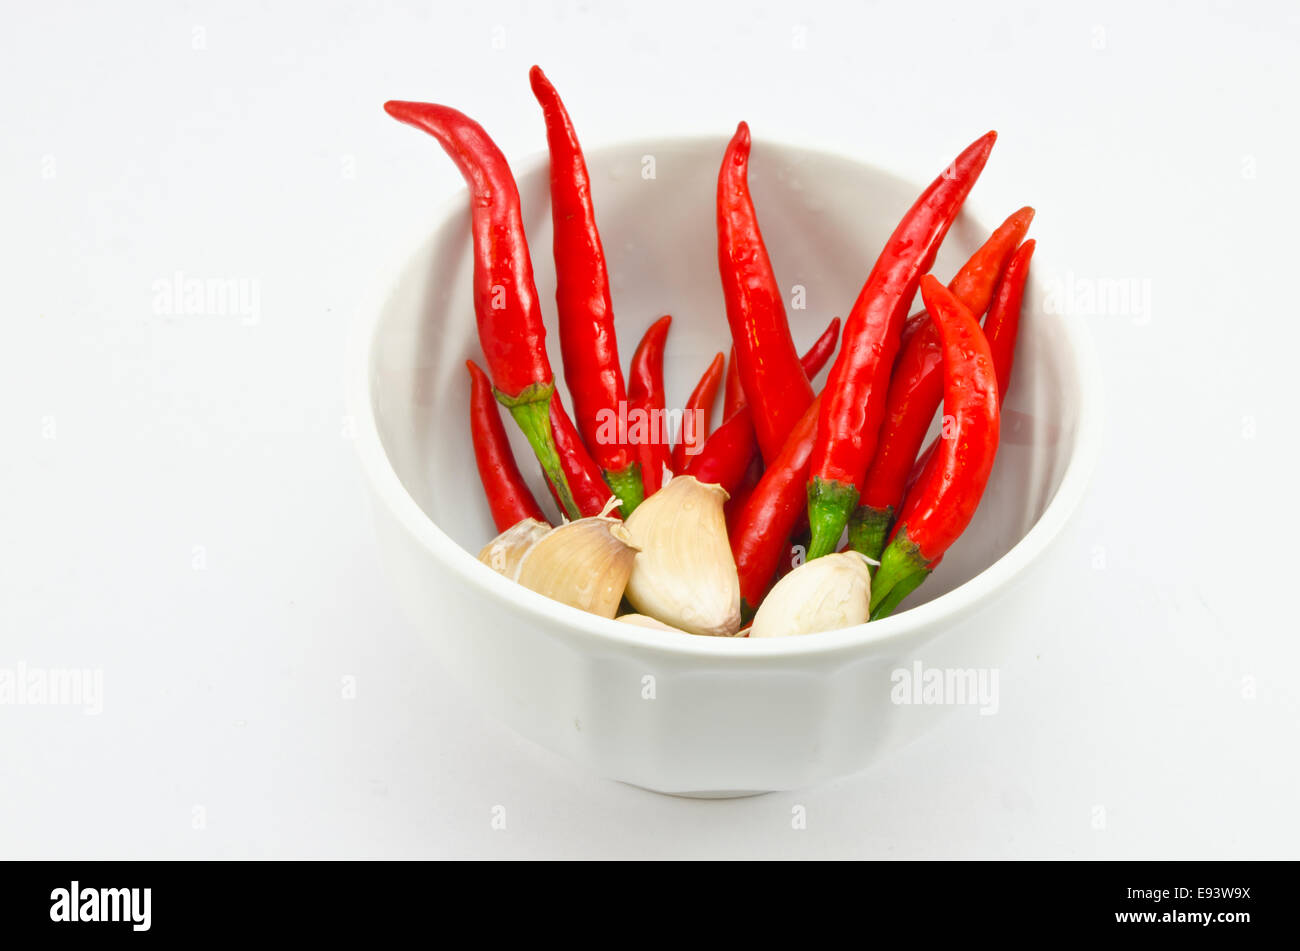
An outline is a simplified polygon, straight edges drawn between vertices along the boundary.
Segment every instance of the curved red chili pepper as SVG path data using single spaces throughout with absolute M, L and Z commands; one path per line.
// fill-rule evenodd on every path
M 952 432 L 945 434 L 925 474 L 904 500 L 896 527 L 872 582 L 871 618 L 886 617 L 904 597 L 918 586 L 968 525 L 986 487 L 998 446 L 1000 422 L 997 373 L 990 347 L 973 314 L 932 275 L 926 275 L 919 285 L 926 307 L 939 328 L 943 347 L 945 428 L 951 420 Z
M 1032 238 L 1018 248 L 1001 279 L 984 325 L 985 336 L 989 343 L 998 377 L 999 403 L 1003 401 L 1009 388 L 1023 296 L 1029 265 L 1036 243 Z M 918 482 L 929 465 L 938 442 L 936 438 L 919 454 L 907 478 L 905 492 Z
M 622 515 L 628 515 L 643 498 L 641 479 L 632 447 L 609 436 L 627 397 L 618 351 L 606 263 L 592 203 L 588 170 L 574 127 L 560 96 L 539 67 L 531 67 L 530 85 L 544 113 L 550 159 L 550 181 L 558 322 L 565 379 L 573 405 L 573 417 L 589 451 L 622 501 Z
M 727 315 L 736 350 L 738 370 L 746 399 L 754 409 L 754 422 L 764 459 L 770 462 L 780 451 L 788 435 L 814 396 L 792 339 L 781 294 L 760 230 L 746 178 L 751 145 L 749 127 L 742 121 L 725 152 L 718 179 L 717 200 L 718 261 Z
M 674 472 L 683 472 L 688 460 L 698 455 L 709 434 L 712 411 L 725 368 L 725 356 L 719 352 L 708 366 L 685 404 L 682 420 L 681 440 L 672 450 L 672 464 Z
M 904 494 L 911 469 L 943 395 L 942 348 L 937 328 L 923 309 L 918 316 L 925 322 L 909 336 L 904 330 L 904 341 L 893 368 L 886 400 L 885 414 L 873 459 L 863 481 L 858 507 L 849 521 L 849 545 L 872 559 L 879 559 L 885 544 L 890 523 Z M 1012 214 L 970 258 L 947 287 L 976 317 L 982 316 L 992 300 L 1001 274 L 1033 220 L 1033 209 L 1026 207 Z
M 585 449 L 578 431 L 557 393 L 550 403 L 550 421 L 554 440 L 564 472 L 580 517 L 598 516 L 613 494 L 610 487 L 602 477 L 601 470 Z M 621 509 L 613 509 L 617 514 Z
M 665 315 L 651 325 L 640 342 L 632 358 L 628 380 L 628 409 L 627 434 L 629 442 L 635 445 L 646 498 L 662 487 L 664 468 L 671 470 L 671 456 L 664 419 L 665 399 L 663 371 L 663 357 L 671 316 Z
M 702 483 L 715 483 L 720 485 L 731 495 L 738 486 L 758 451 L 752 412 L 748 405 L 742 405 L 740 409 L 721 425 L 710 435 L 701 451 L 687 462 L 683 473 L 694 477 Z
M 811 381 L 825 366 L 835 351 L 838 340 L 840 325 L 840 317 L 834 317 L 826 329 L 806 352 L 801 359 L 801 364 L 807 377 Z
M 470 400 L 471 432 L 477 466 L 497 531 L 503 532 L 523 519 L 532 518 L 546 522 L 544 514 L 528 488 L 514 458 L 487 375 L 471 360 L 466 360 L 471 379 L 471 395 Z
M 791 432 L 784 447 L 767 468 L 735 520 L 735 527 L 730 537 L 740 582 L 743 615 L 747 616 L 756 608 L 769 587 L 783 556 L 789 553 L 789 537 L 804 512 L 805 487 L 817 430 L 821 397 L 816 397 Z
M 924 191 L 893 232 L 866 281 L 847 320 L 839 355 L 829 372 L 808 487 L 808 508 L 812 537 L 808 555 L 809 559 L 833 552 L 857 502 L 860 487 L 875 451 L 877 438 L 884 412 L 889 379 L 906 315 L 921 276 L 930 267 L 942 241 L 985 164 L 997 135 L 992 131 L 974 142 Z
M 708 439 L 699 454 L 689 460 L 683 471 L 702 482 L 719 484 L 734 497 L 755 456 L 761 459 L 751 412 L 742 396 L 739 407 Z M 836 317 L 800 360 L 808 379 L 815 377 L 834 352 L 841 320 Z
M 733 344 L 729 352 L 724 389 L 723 421 L 729 419 L 739 408 L 745 404 L 745 399 L 739 375 L 739 371 L 736 361 L 736 352 Z
M 1000 403 L 1004 400 L 1010 381 L 1024 293 L 1030 262 L 1037 243 L 1031 238 L 1017 249 L 998 285 L 995 297 L 984 324 L 984 332 L 989 344 L 997 374 Z
M 752 495 L 764 471 L 761 456 L 757 451 L 756 443 L 748 466 L 735 489 L 724 504 L 724 511 L 729 539 L 734 536 L 740 513 Z
M 479 336 L 497 396 L 523 430 L 570 517 L 579 517 L 551 435 L 548 407 L 555 387 L 545 345 L 545 332 L 521 213 L 517 186 L 502 153 L 479 124 L 450 107 L 427 103 L 388 101 L 383 108 L 396 119 L 431 134 L 457 166 L 469 188 L 474 259 L 474 302 Z

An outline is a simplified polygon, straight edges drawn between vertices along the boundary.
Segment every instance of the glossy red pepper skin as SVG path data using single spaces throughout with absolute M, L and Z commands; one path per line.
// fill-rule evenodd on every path
M 664 469 L 671 471 L 671 454 L 664 420 L 665 398 L 663 370 L 663 357 L 672 316 L 666 314 L 651 325 L 638 345 L 631 362 L 628 383 L 628 437 L 632 437 L 640 421 L 640 439 L 635 441 L 637 457 L 640 464 L 645 497 L 649 497 L 662 486 Z
M 910 334 L 904 333 L 904 342 L 894 365 L 887 394 L 884 418 L 873 459 L 862 484 L 858 506 L 849 523 L 850 546 L 873 559 L 878 559 L 884 547 L 890 524 L 904 493 L 912 467 L 943 395 L 942 347 L 937 327 L 924 310 L 918 316 L 925 322 Z M 1023 208 L 1011 215 L 970 258 L 949 284 L 949 290 L 978 318 L 988 309 L 1000 277 L 1032 222 L 1033 208 Z
M 816 377 L 834 354 L 838 340 L 841 320 L 836 316 L 800 360 L 807 377 L 810 381 Z
M 558 395 L 550 401 L 550 420 L 554 441 L 558 451 L 563 469 L 579 513 L 579 517 L 598 516 L 613 494 L 599 467 L 584 447 L 580 434 Z M 621 514 L 621 508 L 615 508 L 611 514 Z
M 984 331 L 990 346 L 998 378 L 999 402 L 1004 400 L 1009 387 L 1025 287 L 1030 261 L 1037 243 L 1031 239 L 1020 246 L 1002 276 L 985 322 Z M 932 459 L 939 440 L 935 439 L 919 454 L 908 475 L 906 484 L 907 492 L 919 481 Z
M 555 385 L 545 346 L 545 333 L 521 212 L 517 186 L 502 153 L 480 125 L 458 111 L 442 105 L 389 100 L 384 109 L 395 118 L 433 136 L 456 165 L 469 188 L 474 259 L 473 296 L 479 336 L 498 400 L 508 408 L 528 439 L 570 517 L 578 517 L 551 435 L 548 409 Z
M 719 268 L 727 314 L 736 353 L 739 376 L 747 402 L 753 409 L 754 422 L 764 459 L 770 462 L 781 450 L 787 436 L 815 395 L 803 370 L 788 325 L 782 296 L 762 237 L 747 180 L 751 143 L 749 128 L 742 121 L 727 148 L 720 169 L 717 191 L 717 228 Z
M 761 460 L 751 412 L 742 396 L 739 406 L 723 424 L 711 434 L 700 453 L 690 459 L 682 471 L 705 483 L 717 483 L 734 496 L 756 456 Z M 836 316 L 800 360 L 809 380 L 817 375 L 834 352 L 841 320 Z
M 945 423 L 952 426 L 941 441 L 924 476 L 909 492 L 901 508 L 899 518 L 871 587 L 871 619 L 887 616 L 926 576 L 968 525 L 986 488 L 998 447 L 1000 420 L 997 372 L 989 344 L 974 315 L 931 274 L 920 281 L 925 306 L 939 328 L 943 349 Z
M 735 520 L 735 526 L 730 538 L 740 582 L 743 616 L 747 617 L 755 610 L 770 586 L 782 559 L 789 555 L 789 538 L 804 512 L 804 491 L 817 429 L 821 397 L 816 397 L 789 435 L 786 444 L 768 466 Z
M 984 325 L 984 332 L 991 351 L 998 381 L 999 403 L 1003 401 L 1009 388 L 1025 288 L 1031 259 L 1037 244 L 1032 239 L 1025 242 L 1016 250 L 1001 279 Z
M 682 474 L 691 475 L 701 482 L 720 484 L 730 495 L 736 490 L 757 452 L 757 446 L 751 409 L 744 405 L 714 431 L 707 440 L 700 453 L 689 459 Z
M 729 539 L 735 536 L 736 526 L 740 515 L 761 478 L 763 471 L 761 456 L 755 449 L 747 469 L 736 488 L 724 505 L 724 511 Z
M 477 467 L 497 532 L 503 532 L 523 519 L 531 518 L 545 522 L 546 518 L 527 486 L 514 458 L 487 375 L 472 361 L 466 361 L 471 380 L 470 410 L 472 439 Z
M 572 121 L 557 91 L 538 66 L 530 71 L 531 88 L 544 113 L 550 159 L 550 182 L 558 323 L 565 379 L 573 407 L 573 417 L 587 448 L 622 501 L 625 516 L 641 501 L 641 481 L 632 446 L 608 438 L 610 424 L 615 425 L 627 397 L 618 350 L 606 261 L 592 203 L 590 177 Z
M 724 388 L 723 422 L 729 419 L 739 408 L 745 404 L 745 399 L 739 375 L 739 369 L 736 362 L 735 348 L 733 344 L 729 353 Z
M 683 472 L 689 460 L 697 456 L 709 435 L 712 412 L 725 368 L 725 356 L 719 352 L 707 368 L 686 402 L 682 419 L 681 439 L 672 451 L 673 472 Z
M 925 190 L 895 229 L 872 269 L 845 324 L 841 349 L 827 380 L 808 484 L 808 510 L 812 536 L 809 559 L 833 552 L 857 502 L 861 484 L 874 454 L 885 407 L 890 372 L 896 357 L 907 312 L 921 276 L 930 268 L 942 241 L 983 168 L 997 136 L 992 131 L 974 142 Z

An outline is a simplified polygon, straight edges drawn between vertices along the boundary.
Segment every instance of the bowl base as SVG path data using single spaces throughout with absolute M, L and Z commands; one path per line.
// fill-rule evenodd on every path
M 676 798 L 699 799 L 734 799 L 755 797 L 769 794 L 770 790 L 744 790 L 732 791 L 728 790 L 714 791 L 686 791 L 670 792 L 637 785 L 632 783 L 624 783 L 630 786 L 657 794 Z

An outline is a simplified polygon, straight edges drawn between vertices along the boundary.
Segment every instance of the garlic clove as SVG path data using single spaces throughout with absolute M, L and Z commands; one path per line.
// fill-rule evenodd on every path
M 553 599 L 588 612 L 613 619 L 623 597 L 637 552 L 623 523 L 617 519 L 595 516 L 567 523 L 551 530 L 533 544 L 523 556 L 515 579 L 522 585 Z
M 867 558 L 854 551 L 827 555 L 804 563 L 779 580 L 759 606 L 749 633 L 752 638 L 776 637 L 807 634 L 838 629 L 864 623 L 868 620 L 871 582 Z
M 527 518 L 518 522 L 489 542 L 480 552 L 478 556 L 479 560 L 507 578 L 514 580 L 520 563 L 529 548 L 552 529 L 550 525 L 535 519 Z
M 634 545 L 639 548 L 625 594 L 635 610 L 693 634 L 721 636 L 734 635 L 740 626 L 740 595 L 738 575 L 727 534 L 722 504 L 729 496 L 719 485 L 702 483 L 690 476 L 676 476 L 634 510 L 625 523 Z

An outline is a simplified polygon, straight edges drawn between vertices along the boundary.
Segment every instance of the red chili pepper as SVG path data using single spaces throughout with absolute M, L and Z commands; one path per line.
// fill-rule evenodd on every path
M 748 501 L 761 478 L 764 470 L 761 457 L 756 448 L 756 443 L 749 465 L 734 491 L 729 494 L 729 498 L 724 504 L 724 511 L 729 539 L 733 537 L 740 513 Z
M 765 461 L 774 459 L 814 395 L 792 339 L 781 294 L 760 231 L 747 180 L 751 141 L 748 126 L 741 122 L 726 151 L 719 174 L 717 193 L 718 260 L 728 320 L 736 350 L 738 370 L 747 401 L 754 407 L 754 422 Z
M 868 277 L 847 320 L 839 355 L 829 372 L 808 487 L 808 510 L 812 536 L 808 555 L 809 559 L 833 552 L 857 502 L 860 487 L 874 453 L 885 406 L 888 384 L 906 314 L 922 274 L 929 269 L 942 241 L 985 164 L 997 135 L 992 131 L 973 143 L 925 190 L 895 229 Z
M 664 468 L 671 470 L 671 456 L 664 418 L 665 399 L 663 369 L 663 357 L 671 316 L 665 314 L 649 327 L 633 355 L 628 380 L 628 402 L 627 437 L 636 447 L 646 498 L 662 487 Z
M 789 550 L 789 538 L 804 511 L 804 492 L 817 430 L 821 396 L 815 398 L 788 437 L 786 444 L 765 470 L 762 477 L 735 520 L 735 527 L 730 537 L 740 582 L 742 615 L 747 617 L 756 608 L 769 587 L 782 558 Z
M 942 347 L 938 329 L 923 310 L 917 315 L 924 323 L 909 336 L 904 330 L 904 342 L 893 368 L 875 454 L 863 482 L 858 505 L 849 522 L 849 545 L 873 559 L 880 559 L 892 520 L 905 491 L 909 474 L 943 395 Z M 1010 216 L 970 258 L 947 287 L 977 317 L 982 316 L 992 300 L 1001 273 L 1027 231 L 1034 213 L 1032 208 L 1023 208 Z
M 510 410 L 529 442 L 570 517 L 579 517 L 550 431 L 549 406 L 555 385 L 545 346 L 545 333 L 522 219 L 517 186 L 502 153 L 478 123 L 450 107 L 427 103 L 388 101 L 384 109 L 396 119 L 432 134 L 458 167 L 470 191 L 471 225 L 474 253 L 474 299 L 479 338 L 487 360 L 497 399 Z
M 699 453 L 688 461 L 682 473 L 695 477 L 699 482 L 720 484 L 730 495 L 737 488 L 758 451 L 751 408 L 743 406 L 712 433 Z
M 840 325 L 840 318 L 835 316 L 822 334 L 805 353 L 801 359 L 801 364 L 807 377 L 811 381 L 824 367 L 834 353 L 838 340 Z
M 550 404 L 550 421 L 554 440 L 567 481 L 571 489 L 580 517 L 599 515 L 613 493 L 604 479 L 600 469 L 583 446 L 580 434 L 557 394 Z
M 985 321 L 984 332 L 989 343 L 998 377 L 999 405 L 1004 399 L 1009 386 L 1020 317 L 1022 299 L 1030 262 L 1036 243 L 1032 238 L 1019 247 L 1000 280 L 994 300 Z M 930 443 L 918 456 L 907 477 L 906 492 L 918 482 L 931 463 L 938 440 Z
M 560 96 L 538 66 L 530 70 L 531 87 L 544 113 L 550 157 L 550 183 L 559 334 L 566 382 L 573 405 L 573 416 L 588 449 L 623 504 L 621 512 L 626 517 L 643 498 L 642 483 L 632 447 L 609 436 L 627 397 L 618 351 L 606 263 L 592 203 L 589 175 L 578 137 Z
M 751 464 L 753 457 L 757 456 L 761 459 L 751 411 L 742 398 L 739 408 L 709 437 L 699 454 L 689 460 L 683 471 L 705 483 L 717 483 L 734 496 Z M 841 320 L 837 316 L 803 357 L 801 363 L 808 378 L 814 378 L 834 352 Z
M 470 400 L 471 432 L 477 466 L 497 531 L 503 532 L 523 519 L 530 518 L 545 521 L 545 516 L 527 486 L 513 456 L 487 375 L 471 359 L 466 364 L 471 376 L 471 396 Z
M 698 455 L 704 442 L 709 436 L 712 411 L 725 367 L 725 356 L 719 352 L 707 368 L 686 402 L 682 419 L 681 441 L 672 449 L 673 472 L 683 472 L 688 460 Z
M 908 493 L 889 544 L 884 552 L 871 587 L 871 619 L 886 617 L 906 595 L 916 588 L 968 525 L 984 492 L 998 447 L 1000 421 L 997 374 L 990 347 L 974 315 L 932 275 L 926 275 L 920 285 L 925 306 L 939 328 L 943 348 L 945 425 L 952 420 L 952 431 L 943 438 L 925 477 Z
M 1017 249 L 999 283 L 996 294 L 984 324 L 984 333 L 990 347 L 998 381 L 999 403 L 1004 400 L 1010 381 L 1024 293 L 1030 262 L 1037 243 L 1031 238 Z
M 745 404 L 745 398 L 739 375 L 739 371 L 736 361 L 736 352 L 733 344 L 730 350 L 728 358 L 727 372 L 725 376 L 723 421 L 729 419 L 739 408 Z

